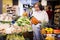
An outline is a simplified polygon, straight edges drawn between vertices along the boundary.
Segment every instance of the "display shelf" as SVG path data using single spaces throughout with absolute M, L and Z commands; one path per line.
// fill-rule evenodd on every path
M 55 16 L 60 16 L 59 13 L 56 13 Z
M 55 8 L 60 8 L 60 5 L 56 5 Z
M 54 13 L 55 12 L 60 12 L 60 9 L 55 9 Z
M 55 20 L 53 21 L 59 21 L 59 17 L 54 17 Z
M 60 27 L 59 24 L 60 26 L 60 5 L 56 5 L 55 8 L 54 14 L 55 12 L 54 17 L 54 22 L 55 26 Z

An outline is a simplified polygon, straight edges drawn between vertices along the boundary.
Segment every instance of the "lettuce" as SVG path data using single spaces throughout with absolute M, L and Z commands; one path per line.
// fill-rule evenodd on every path
M 30 21 L 29 18 L 25 17 L 21 17 L 15 22 L 19 25 L 17 26 L 23 26 L 27 24 L 30 25 Z

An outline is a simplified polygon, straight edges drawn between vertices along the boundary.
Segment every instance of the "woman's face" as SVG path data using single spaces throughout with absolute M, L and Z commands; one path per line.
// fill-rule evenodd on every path
M 34 5 L 35 11 L 39 11 L 40 10 L 38 5 L 36 3 L 35 7 Z

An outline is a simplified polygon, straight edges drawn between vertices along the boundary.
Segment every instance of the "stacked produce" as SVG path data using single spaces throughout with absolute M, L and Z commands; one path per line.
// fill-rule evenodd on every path
M 8 34 L 19 33 L 21 32 L 21 28 L 17 26 L 11 25 L 7 23 L 2 24 L 4 23 L 0 23 L 0 33 L 3 34 Z
M 41 33 L 44 34 L 53 34 L 54 32 L 55 31 L 51 28 L 42 28 Z
M 6 40 L 24 40 L 24 38 L 22 34 L 21 31 L 22 30 L 21 27 L 18 26 L 12 25 L 8 23 L 0 23 L 0 32 L 1 33 L 0 36 L 6 36 Z M 17 35 L 20 34 L 20 35 Z M 6 35 L 7 35 L 7 36 Z
M 20 26 L 29 25 L 30 23 L 29 19 L 26 17 L 20 17 L 16 22 L 17 25 Z
M 22 33 L 27 32 L 27 31 L 32 31 L 32 28 L 30 24 L 30 21 L 29 18 L 26 17 L 21 17 L 15 22 L 15 24 L 13 24 L 11 22 L 13 20 L 11 14 L 10 16 L 6 14 L 2 14 L 0 15 L 0 33 L 4 35 L 4 34 L 7 34 L 7 36 L 6 36 L 6 40 L 24 40 L 24 38 L 23 36 Z M 20 35 L 18 35 L 19 33 Z M 22 36 L 21 35 L 22 35 Z
M 5 33 L 7 28 L 9 28 L 9 26 L 11 25 L 7 24 L 0 23 L 0 33 Z
M 19 26 L 20 28 L 21 26 L 22 32 L 28 31 L 31 31 L 33 29 L 31 27 L 29 18 L 25 17 L 21 17 L 16 21 L 15 25 Z
M 54 35 L 53 37 L 53 34 L 47 34 L 47 38 L 46 36 L 45 40 L 55 40 L 56 39 Z
M 59 30 L 60 24 L 60 5 L 56 5 L 55 7 L 54 16 L 54 22 L 56 28 L 57 26 Z
M 42 28 L 41 31 L 42 34 L 60 34 L 60 29 L 57 29 L 49 28 L 45 27 L 47 28 Z
M 51 28 L 47 28 L 45 29 L 47 33 L 48 34 L 53 34 L 53 29 Z
M 54 33 L 56 34 L 60 34 L 60 29 L 54 29 Z
M 15 33 L 15 34 L 13 34 L 7 35 L 7 36 L 6 40 L 25 40 L 22 34 L 23 33 L 29 31 L 31 31 L 32 30 L 29 19 L 26 17 L 20 17 L 16 22 L 14 25 L 14 28 L 16 28 L 16 32 L 14 29 Z M 18 35 L 16 33 L 20 34 L 20 36 Z
M 25 40 L 23 36 L 15 35 L 17 34 L 10 34 L 12 35 L 7 35 L 7 36 L 6 40 Z
M 12 15 L 4 14 L 0 14 L 0 21 L 12 21 L 13 20 L 12 17 L 13 19 Z

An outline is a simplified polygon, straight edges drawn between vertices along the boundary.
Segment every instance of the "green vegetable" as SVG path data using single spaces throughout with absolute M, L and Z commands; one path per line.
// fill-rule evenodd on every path
M 23 26 L 27 24 L 29 25 L 30 23 L 29 19 L 26 17 L 20 17 L 16 22 L 17 25 L 18 23 L 18 26 Z
M 31 27 L 29 18 L 25 17 L 20 17 L 16 22 L 15 24 L 21 27 L 22 27 L 22 33 L 27 31 L 31 31 L 32 29 L 32 27 Z
M 22 34 L 22 36 L 21 36 L 17 34 L 11 34 L 7 35 L 7 36 L 6 40 L 25 40 Z

